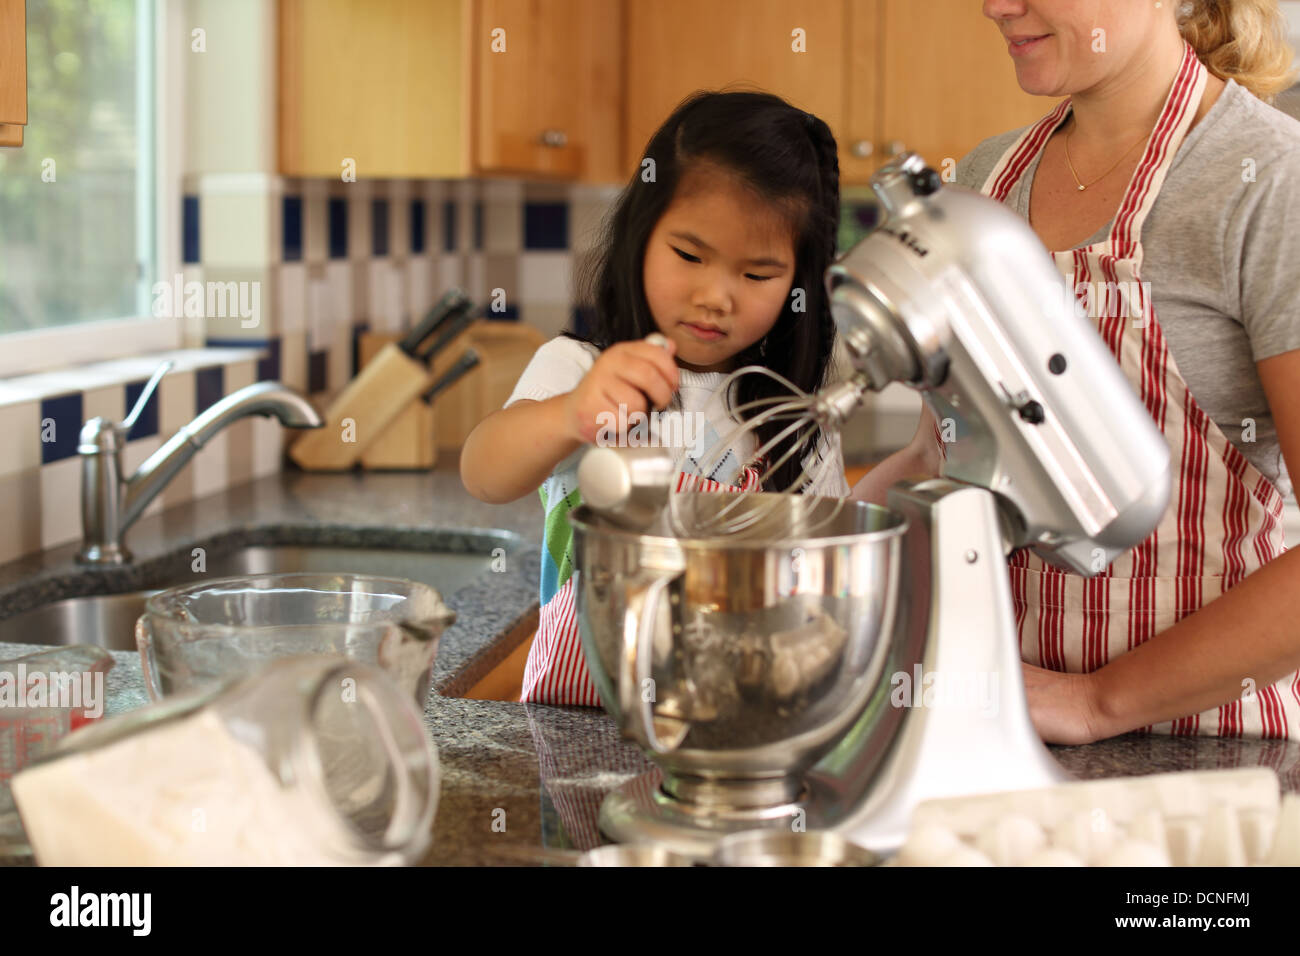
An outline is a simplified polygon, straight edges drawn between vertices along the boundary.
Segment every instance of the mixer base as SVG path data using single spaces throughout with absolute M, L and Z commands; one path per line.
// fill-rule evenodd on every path
M 803 829 L 807 823 L 807 808 L 802 798 L 788 802 L 765 806 L 738 808 L 717 804 L 702 806 L 675 799 L 663 790 L 663 772 L 656 768 L 641 775 L 608 794 L 601 805 L 599 824 L 601 832 L 611 840 L 621 843 L 650 841 L 661 844 L 674 852 L 699 860 L 711 857 L 718 841 L 731 833 L 766 828 Z

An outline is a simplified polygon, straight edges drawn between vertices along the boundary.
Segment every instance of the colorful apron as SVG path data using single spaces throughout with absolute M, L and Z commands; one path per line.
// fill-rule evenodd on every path
M 1183 62 L 1105 241 L 1086 247 L 1053 254 L 1056 265 L 1078 295 L 1107 288 L 1106 283 L 1131 283 L 1145 321 L 1133 322 L 1124 314 L 1137 309 L 1099 309 L 1098 330 L 1170 446 L 1177 477 L 1168 510 L 1149 539 L 1122 555 L 1103 573 L 1090 579 L 1053 568 L 1024 548 L 1007 561 L 1022 655 L 1025 662 L 1058 671 L 1090 672 L 1167 629 L 1241 582 L 1246 576 L 1283 552 L 1283 496 L 1232 444 L 1196 403 L 1170 354 L 1153 306 L 1140 283 L 1143 254 L 1140 232 L 1201 101 L 1208 74 L 1188 45 Z M 1243 697 L 1206 711 L 1144 728 L 1150 732 L 1180 735 L 1283 738 L 1300 732 L 1300 675 L 1299 671 L 1270 686 L 1243 689 Z M 1068 99 L 1023 134 L 1000 159 L 981 190 L 1002 202 L 1058 127 L 1069 117 Z M 1231 635 L 1224 635 L 1225 651 L 1231 653 Z
M 526 661 L 520 700 L 524 702 L 601 707 L 601 701 L 587 669 L 579 635 L 575 604 L 575 588 L 580 571 L 575 568 L 569 578 L 539 611 L 539 626 Z M 701 491 L 749 491 L 758 489 L 760 473 L 756 467 L 745 468 L 742 486 L 725 485 L 713 480 L 679 472 L 677 490 L 695 489 Z

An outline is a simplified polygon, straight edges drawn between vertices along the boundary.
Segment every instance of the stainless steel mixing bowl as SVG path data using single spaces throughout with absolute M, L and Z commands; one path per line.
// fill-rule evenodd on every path
M 740 508 L 776 508 L 780 526 L 795 532 L 779 541 L 742 538 L 677 539 L 669 536 L 663 516 L 643 534 L 623 529 L 583 505 L 574 510 L 577 615 L 587 666 L 604 704 L 623 729 L 664 771 L 664 790 L 673 798 L 701 807 L 770 806 L 798 799 L 803 775 L 858 719 L 882 679 L 897 614 L 901 546 L 907 520 L 880 506 L 810 496 L 753 494 Z M 731 494 L 691 495 L 691 507 L 716 508 L 735 499 Z M 799 537 L 804 528 L 818 527 L 817 536 Z

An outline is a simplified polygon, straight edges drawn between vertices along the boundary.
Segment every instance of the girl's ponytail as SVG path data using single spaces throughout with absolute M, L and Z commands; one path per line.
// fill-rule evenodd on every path
M 1232 79 L 1265 102 L 1271 102 L 1275 95 L 1293 84 L 1295 76 L 1292 66 L 1294 54 L 1287 39 L 1286 23 L 1276 0 L 1185 0 L 1179 5 L 1177 15 L 1180 32 L 1209 71 L 1221 79 Z

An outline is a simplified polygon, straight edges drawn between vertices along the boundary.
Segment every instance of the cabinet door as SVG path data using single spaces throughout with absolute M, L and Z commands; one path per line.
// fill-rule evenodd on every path
M 23 127 L 27 121 L 25 0 L 0 0 L 0 146 L 21 146 Z
M 355 161 L 357 178 L 456 177 L 468 174 L 468 138 L 464 129 L 469 88 L 465 52 L 469 0 L 280 0 L 280 169 L 286 175 L 338 177 L 347 158 Z
M 474 115 L 475 166 L 479 172 L 530 174 L 608 183 L 619 178 L 622 4 L 611 0 L 481 0 L 476 5 L 475 27 L 472 41 L 477 85 Z
M 627 120 L 624 167 L 629 175 L 638 167 L 647 142 L 682 99 L 697 89 L 719 89 L 728 85 L 760 87 L 822 117 L 839 137 L 844 124 L 845 90 L 845 0 L 701 0 L 627 0 Z M 803 52 L 796 52 L 797 30 L 802 30 Z
M 921 154 L 929 164 L 942 171 L 945 161 L 956 161 L 985 138 L 1033 123 L 1052 109 L 1056 101 L 1028 95 L 1020 89 L 1006 45 L 994 23 L 981 14 L 981 4 L 972 0 L 884 0 L 880 51 L 883 64 L 880 133 L 886 157 L 900 147 Z
M 866 182 L 881 162 L 884 152 L 879 142 L 878 115 L 881 64 L 879 54 L 882 7 L 879 0 L 846 0 L 847 74 L 845 96 L 845 117 L 842 134 L 838 130 L 841 178 L 842 185 Z

